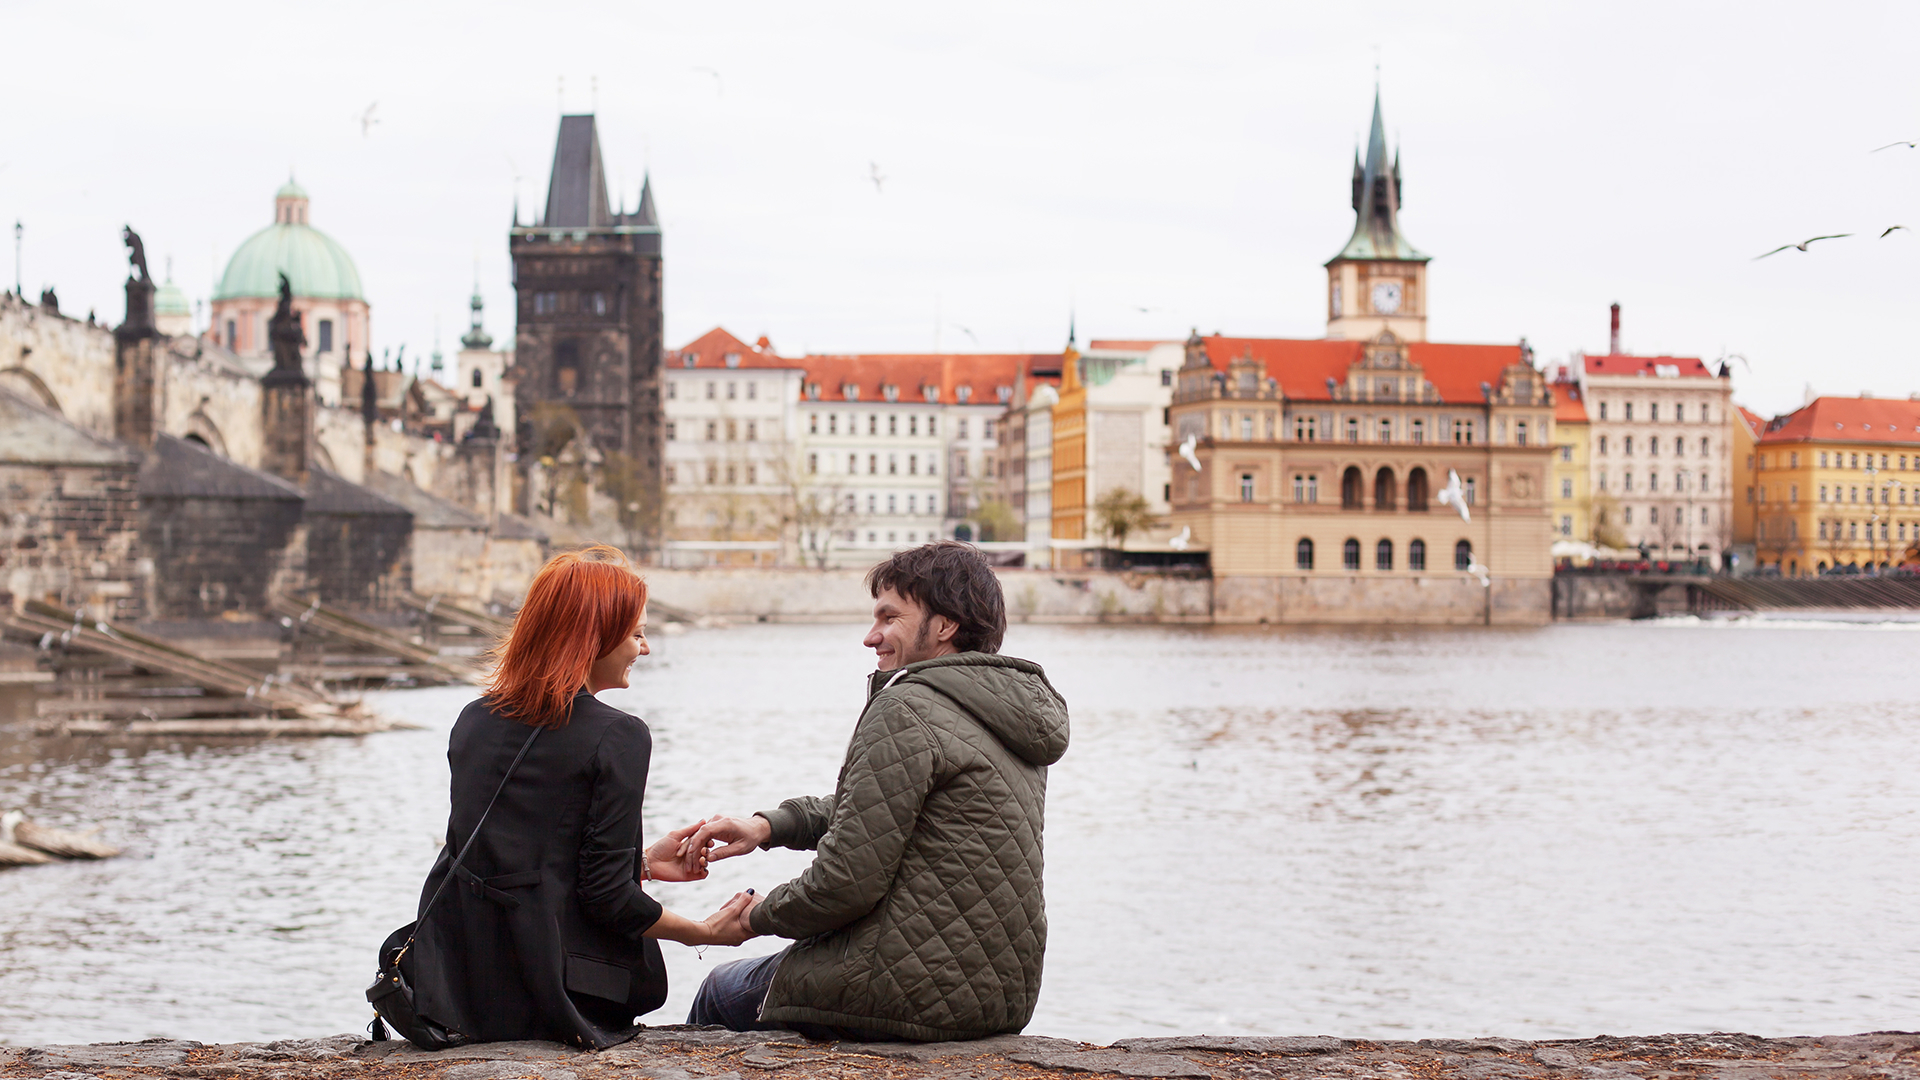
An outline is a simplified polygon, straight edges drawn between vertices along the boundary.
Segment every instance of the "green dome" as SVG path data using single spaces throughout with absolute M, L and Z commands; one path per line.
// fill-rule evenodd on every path
M 354 262 L 342 246 L 313 227 L 303 224 L 277 223 L 259 231 L 242 244 L 229 261 L 213 299 L 219 300 L 249 297 L 269 298 L 278 296 L 278 273 L 286 272 L 294 295 L 305 299 L 364 300 L 361 284 Z
M 155 314 L 161 316 L 175 315 L 181 317 L 192 313 L 186 294 L 170 278 L 159 287 L 155 295 Z
M 276 191 L 276 199 L 293 198 L 306 199 L 310 196 L 290 177 L 289 181 Z

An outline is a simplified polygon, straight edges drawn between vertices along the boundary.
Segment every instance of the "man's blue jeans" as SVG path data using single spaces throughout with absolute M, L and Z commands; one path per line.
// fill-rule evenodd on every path
M 899 1036 L 871 1030 L 805 1023 L 775 1023 L 760 1021 L 759 1013 L 779 964 L 790 948 L 762 957 L 733 961 L 719 965 L 704 980 L 691 1006 L 687 1023 L 694 1025 L 721 1025 L 735 1031 L 792 1030 L 809 1038 L 824 1041 L 879 1042 L 902 1041 Z

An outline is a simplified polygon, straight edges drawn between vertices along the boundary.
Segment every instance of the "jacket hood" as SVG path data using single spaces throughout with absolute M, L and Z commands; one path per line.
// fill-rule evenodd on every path
M 870 698 L 888 686 L 916 683 L 928 686 L 956 702 L 1013 752 L 1034 766 L 1049 766 L 1063 757 L 1069 742 L 1069 720 L 1066 702 L 1049 683 L 1041 666 L 1030 661 L 996 654 L 965 652 L 917 662 L 897 671 L 876 671 L 870 677 Z

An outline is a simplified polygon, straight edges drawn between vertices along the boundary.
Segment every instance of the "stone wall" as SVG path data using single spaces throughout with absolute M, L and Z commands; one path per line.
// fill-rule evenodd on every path
M 295 500 L 171 497 L 144 497 L 140 539 L 153 567 L 151 617 L 163 619 L 266 617 L 271 593 L 278 587 L 298 591 L 304 548 L 301 501 Z
M 53 313 L 10 294 L 0 294 L 0 384 L 62 415 L 79 426 L 100 435 L 111 435 L 113 423 L 114 342 L 109 328 Z
M 310 589 L 323 604 L 376 609 L 394 606 L 400 594 L 412 590 L 410 549 L 413 521 L 406 515 L 315 513 L 310 510 L 306 517 L 307 545 L 306 573 Z
M 137 467 L 131 455 L 122 465 L 0 464 L 0 584 L 15 597 L 50 601 L 65 607 L 86 607 L 96 618 L 137 619 L 144 614 L 138 524 Z
M 759 568 L 648 569 L 644 571 L 654 598 L 695 615 L 799 621 L 838 619 L 861 621 L 871 618 L 873 602 L 864 585 L 865 570 L 814 570 Z M 998 570 L 1010 621 L 1072 622 L 1117 621 L 1207 621 L 1211 588 L 1207 579 L 1103 571 L 1060 571 Z
M 1213 611 L 1215 622 L 1234 623 L 1489 625 L 1543 625 L 1552 615 L 1551 579 L 1493 577 L 1490 588 L 1467 574 L 1399 576 L 1357 574 L 1338 576 L 1318 574 L 1290 576 L 1223 575 L 1216 581 Z

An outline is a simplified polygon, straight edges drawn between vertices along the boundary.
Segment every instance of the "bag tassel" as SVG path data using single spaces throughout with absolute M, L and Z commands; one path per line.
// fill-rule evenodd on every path
M 376 1042 L 390 1041 L 388 1031 L 381 1017 L 376 1015 L 368 1025 L 370 1040 Z

